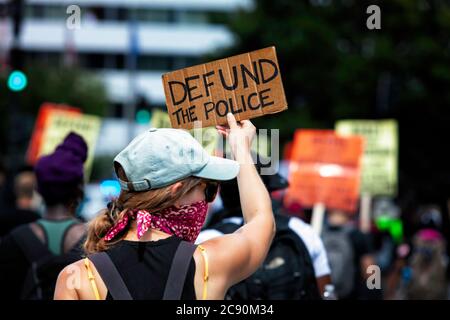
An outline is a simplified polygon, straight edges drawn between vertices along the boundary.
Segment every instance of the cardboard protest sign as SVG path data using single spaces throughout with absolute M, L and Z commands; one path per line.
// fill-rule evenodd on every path
M 26 156 L 28 164 L 34 165 L 38 158 L 41 148 L 42 140 L 42 136 L 48 120 L 50 114 L 58 113 L 65 114 L 80 114 L 81 110 L 77 108 L 66 105 L 60 104 L 47 103 L 43 103 L 39 110 L 30 142 L 27 152 L 27 156 Z
M 200 142 L 202 146 L 209 154 L 214 155 L 219 138 L 219 135 L 215 127 L 210 127 L 206 128 L 194 128 L 189 132 Z M 155 108 L 152 112 L 152 116 L 150 126 L 154 128 L 170 128 L 171 126 L 169 114 L 165 112 Z
M 88 147 L 88 154 L 87 159 L 84 165 L 85 171 L 85 180 L 88 180 L 92 167 L 96 142 L 99 134 L 101 122 L 100 117 L 90 115 L 76 114 L 71 114 L 51 113 L 48 118 L 42 137 L 42 143 L 39 152 L 39 157 L 53 152 L 57 146 L 62 142 L 67 135 L 72 131 L 82 136 L 86 142 Z
M 366 141 L 365 150 L 362 163 L 361 184 L 361 192 L 373 195 L 380 195 L 395 196 L 397 192 L 398 143 L 398 129 L 396 120 L 343 120 L 336 123 L 336 131 L 342 135 L 360 135 L 364 137 Z
M 344 137 L 338 136 L 333 130 L 297 130 L 294 137 L 291 162 L 289 169 L 289 185 L 284 202 L 288 205 L 295 201 L 306 207 L 312 207 L 318 203 L 323 203 L 327 208 L 338 209 L 351 213 L 356 210 L 359 191 L 360 166 L 363 152 L 363 138 L 358 136 Z
M 233 113 L 238 121 L 257 117 L 282 111 L 288 109 L 274 46 L 259 50 L 167 73 L 162 76 L 168 111 L 173 128 L 193 129 L 195 121 L 201 121 L 200 127 L 206 127 L 218 124 L 226 124 L 226 114 L 229 112 Z

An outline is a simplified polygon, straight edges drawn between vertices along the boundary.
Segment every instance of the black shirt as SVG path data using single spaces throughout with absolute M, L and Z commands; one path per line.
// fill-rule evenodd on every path
M 10 234 L 0 239 L 0 282 L 1 286 L 0 295 L 0 301 L 9 300 L 15 300 L 20 298 L 24 283 L 25 278 L 29 267 L 30 266 L 24 254 L 14 239 Z
M 10 233 L 5 236 L 0 238 L 0 283 L 1 287 L 0 294 L 0 301 L 7 300 L 15 300 L 20 299 L 27 274 L 30 267 L 30 264 L 22 250 L 14 238 L 11 233 Z M 68 264 L 72 263 L 82 258 L 82 249 L 81 251 L 82 241 L 79 241 L 69 252 L 64 255 Z
M 353 300 L 358 299 L 368 299 L 365 296 L 365 288 L 367 288 L 366 283 L 362 276 L 361 271 L 361 261 L 364 256 L 373 252 L 372 244 L 370 240 L 370 237 L 359 230 L 355 227 L 352 227 L 348 232 L 348 236 L 353 249 L 353 254 L 354 276 L 353 274 L 354 282 L 354 287 L 351 293 L 346 297 L 339 297 L 340 300 L 345 300 L 349 299 Z M 343 228 L 342 226 L 335 226 L 331 225 L 328 227 L 330 231 L 337 231 Z
M 0 238 L 6 235 L 10 232 L 15 228 L 21 225 L 27 224 L 35 221 L 42 217 L 36 212 L 31 210 L 14 208 L 9 210 L 2 210 L 0 213 Z
M 165 287 L 172 261 L 181 239 L 175 236 L 172 236 L 168 238 L 155 241 L 142 242 L 122 240 L 116 245 L 108 250 L 107 252 L 117 269 L 134 300 L 162 300 Z M 195 261 L 192 256 L 186 278 L 181 298 L 183 300 L 196 300 L 194 284 L 195 268 Z M 111 300 L 112 296 L 108 293 L 106 300 Z

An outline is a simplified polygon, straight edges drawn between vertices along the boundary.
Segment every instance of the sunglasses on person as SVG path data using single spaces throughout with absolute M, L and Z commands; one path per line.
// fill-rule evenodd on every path
M 219 187 L 219 183 L 215 181 L 212 181 L 206 180 L 202 182 L 206 184 L 206 186 L 204 191 L 205 195 L 205 200 L 209 203 L 213 202 L 216 197 L 218 193 Z

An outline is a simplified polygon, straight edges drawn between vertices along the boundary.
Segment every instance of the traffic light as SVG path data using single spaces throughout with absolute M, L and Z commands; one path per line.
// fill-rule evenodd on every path
M 10 73 L 7 83 L 9 89 L 12 91 L 18 92 L 24 90 L 27 85 L 27 78 L 25 74 L 21 71 L 17 70 L 15 70 Z
M 150 123 L 150 119 L 151 115 L 149 111 L 145 109 L 141 109 L 137 111 L 136 116 L 136 122 L 139 124 L 148 124 Z
M 24 53 L 21 49 L 19 45 L 19 38 L 22 24 L 24 7 L 24 0 L 11 0 L 8 4 L 8 10 L 9 14 L 12 18 L 13 24 L 13 38 L 12 47 L 9 54 L 10 66 L 11 71 L 8 77 L 7 84 L 8 88 L 12 91 L 17 92 L 24 90 L 28 84 L 27 77 L 23 71 L 24 59 Z
M 137 111 L 135 115 L 135 119 L 136 123 L 141 124 L 148 125 L 150 122 L 151 114 L 149 110 L 150 110 L 149 103 L 145 96 L 139 95 L 137 98 L 136 109 Z

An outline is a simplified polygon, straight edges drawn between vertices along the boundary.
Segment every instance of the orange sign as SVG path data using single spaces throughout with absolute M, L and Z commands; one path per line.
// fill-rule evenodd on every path
M 40 108 L 38 114 L 33 133 L 30 142 L 27 153 L 27 162 L 32 165 L 37 161 L 41 148 L 42 142 L 42 138 L 47 121 L 52 113 L 57 112 L 67 113 L 74 114 L 81 114 L 81 110 L 77 108 L 66 105 L 60 104 L 47 103 L 43 103 Z
M 338 135 L 332 130 L 297 130 L 294 137 L 292 156 L 289 171 L 289 186 L 284 202 L 288 205 L 295 201 L 306 207 L 311 207 L 318 203 L 324 203 L 327 208 L 338 209 L 353 213 L 356 209 L 359 193 L 361 158 L 362 160 L 364 141 L 362 137 L 356 136 L 343 137 Z

